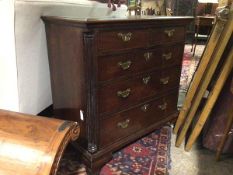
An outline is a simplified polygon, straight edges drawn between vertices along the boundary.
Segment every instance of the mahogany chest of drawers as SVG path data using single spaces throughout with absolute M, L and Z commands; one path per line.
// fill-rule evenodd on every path
M 177 101 L 182 58 L 183 54 L 186 26 L 194 18 L 188 17 L 133 17 L 117 19 L 79 19 L 48 17 L 43 17 L 46 27 L 53 99 L 53 106 L 56 114 L 62 118 L 68 120 L 79 121 L 81 128 L 81 132 L 78 140 L 75 144 L 81 154 L 83 159 L 87 166 L 90 173 L 94 174 L 100 170 L 101 166 L 111 159 L 113 152 L 152 131 L 167 122 L 177 117 Z

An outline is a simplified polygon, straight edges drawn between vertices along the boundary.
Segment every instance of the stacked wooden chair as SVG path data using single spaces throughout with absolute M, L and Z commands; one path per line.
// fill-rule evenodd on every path
M 176 146 L 179 147 L 184 140 L 188 130 L 195 117 L 197 114 L 198 108 L 200 105 L 202 99 L 206 93 L 210 84 L 217 75 L 217 80 L 213 81 L 215 82 L 208 95 L 207 101 L 201 111 L 199 117 L 195 123 L 193 129 L 185 147 L 185 151 L 189 151 L 199 135 L 214 105 L 222 89 L 224 84 L 230 73 L 233 67 L 233 48 L 232 43 L 226 58 L 224 58 L 223 54 L 227 46 L 232 39 L 233 27 L 233 5 L 232 0 L 220 0 L 219 5 L 217 9 L 216 16 L 216 21 L 207 45 L 205 49 L 198 67 L 196 72 L 194 76 L 186 96 L 184 103 L 179 115 L 174 129 L 174 133 L 177 134 Z M 232 125 L 233 106 L 229 114 L 229 120 L 227 126 L 228 129 Z M 220 154 L 224 143 L 224 141 L 222 141 L 218 154 Z M 220 63 L 223 63 L 219 73 L 218 67 Z M 225 131 L 227 134 L 227 129 Z

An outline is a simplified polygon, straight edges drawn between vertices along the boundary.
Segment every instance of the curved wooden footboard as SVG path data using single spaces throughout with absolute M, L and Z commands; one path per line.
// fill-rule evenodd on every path
M 56 174 L 59 164 L 60 159 L 66 146 L 70 140 L 74 140 L 78 138 L 80 129 L 77 123 L 73 122 L 55 119 L 23 114 L 4 110 L 0 110 L 0 175 L 52 175 Z

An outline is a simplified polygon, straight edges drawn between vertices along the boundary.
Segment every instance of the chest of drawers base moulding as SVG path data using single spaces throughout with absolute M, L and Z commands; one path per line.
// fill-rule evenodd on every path
M 47 38 L 53 102 L 55 114 L 63 119 L 77 121 L 80 123 L 80 136 L 75 145 L 78 149 L 82 158 L 86 165 L 90 174 L 97 174 L 103 165 L 112 158 L 112 153 L 168 122 L 173 120 L 177 115 L 177 104 L 179 81 L 184 44 L 186 27 L 193 19 L 192 17 L 138 17 L 106 19 L 73 19 L 53 17 L 42 17 L 45 23 Z M 110 115 L 105 118 L 100 117 L 103 112 L 108 112 Z M 103 86 L 98 86 L 101 84 L 107 84 Z

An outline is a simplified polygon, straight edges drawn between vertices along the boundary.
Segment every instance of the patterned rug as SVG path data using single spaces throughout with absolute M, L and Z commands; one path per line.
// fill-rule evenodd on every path
M 185 97 L 187 91 L 192 80 L 194 74 L 196 70 L 200 59 L 205 47 L 205 45 L 197 45 L 194 57 L 193 54 L 191 51 L 191 45 L 185 45 L 184 53 L 183 58 L 181 75 L 180 80 L 180 86 L 179 93 L 178 106 L 179 108 L 182 107 Z
M 154 131 L 154 132 L 139 140 L 125 148 L 119 151 L 113 155 L 113 159 L 102 168 L 100 175 L 163 175 L 167 174 L 168 168 L 170 168 L 170 149 L 171 127 L 163 127 L 162 129 Z
M 194 57 L 193 54 L 191 51 L 191 45 L 185 45 L 184 53 L 183 57 L 182 68 L 180 82 L 180 90 L 183 91 L 187 91 L 190 83 L 198 65 L 200 58 L 203 52 L 205 46 L 203 45 L 197 45 L 196 51 Z
M 157 130 L 128 146 L 117 152 L 113 155 L 113 159 L 102 168 L 100 175 L 166 175 L 170 166 L 170 149 L 171 131 L 171 127 L 166 126 L 158 130 Z M 69 147 L 65 152 L 62 158 L 60 163 L 60 167 L 56 175 L 86 175 L 85 166 L 75 159 L 79 157 L 73 148 Z

